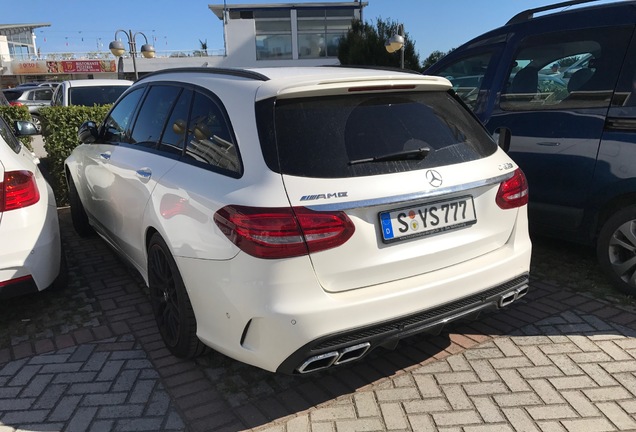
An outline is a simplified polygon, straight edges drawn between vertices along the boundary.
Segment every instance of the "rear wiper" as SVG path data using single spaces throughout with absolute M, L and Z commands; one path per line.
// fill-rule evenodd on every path
M 372 162 L 393 161 L 416 159 L 420 160 L 425 158 L 429 154 L 431 150 L 429 147 L 425 147 L 417 149 L 408 150 L 387 154 L 385 155 L 368 158 L 349 161 L 348 165 L 352 165 Z

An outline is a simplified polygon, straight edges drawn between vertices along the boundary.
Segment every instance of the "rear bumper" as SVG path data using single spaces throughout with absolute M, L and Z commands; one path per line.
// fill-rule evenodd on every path
M 483 312 L 495 310 L 504 307 L 522 297 L 528 292 L 529 275 L 525 274 L 485 291 L 434 308 L 384 322 L 321 337 L 303 346 L 287 358 L 277 369 L 278 373 L 294 374 L 314 372 L 362 358 L 378 346 L 393 348 L 400 339 L 421 333 L 439 334 L 447 324 L 463 319 L 474 320 Z
M 394 344 L 396 340 L 423 331 L 437 332 L 447 322 L 461 318 L 470 318 L 485 310 L 497 308 L 501 298 L 526 287 L 531 253 L 531 244 L 527 235 L 527 228 L 524 224 L 521 231 L 516 230 L 505 247 L 463 263 L 421 275 L 361 289 L 334 294 L 326 292 L 317 284 L 308 257 L 265 262 L 240 254 L 231 261 L 212 261 L 175 257 L 188 291 L 197 321 L 197 335 L 206 345 L 237 360 L 274 372 L 297 373 L 304 363 L 313 356 L 344 350 L 361 343 L 369 343 L 369 348 Z M 359 359 L 361 348 L 345 355 Z M 309 373 L 311 367 L 302 370 Z
M 0 299 L 6 299 L 10 298 L 34 293 L 38 292 L 38 288 L 33 279 L 29 277 L 27 278 L 20 278 L 5 285 L 0 284 Z
M 7 282 L 0 290 L 0 298 L 6 298 L 41 291 L 53 284 L 59 273 L 61 261 L 61 244 L 57 208 L 49 203 L 55 203 L 52 197 L 52 192 L 49 188 L 48 200 L 45 195 L 39 202 L 32 206 L 3 213 L 0 228 L 0 278 L 0 282 L 4 282 L 17 280 L 17 282 Z

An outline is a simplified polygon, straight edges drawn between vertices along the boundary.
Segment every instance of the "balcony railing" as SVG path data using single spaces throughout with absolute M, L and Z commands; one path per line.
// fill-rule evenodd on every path
M 54 53 L 40 53 L 40 55 L 28 54 L 11 55 L 9 61 L 34 61 L 41 60 L 45 61 L 78 60 L 112 60 L 117 58 L 109 52 L 102 51 L 100 52 L 88 52 L 80 53 L 76 52 Z M 222 48 L 215 50 L 194 50 L 188 51 L 184 50 L 156 51 L 156 57 L 161 58 L 207 57 L 218 56 L 224 56 L 225 52 Z M 128 53 L 123 58 L 131 57 Z

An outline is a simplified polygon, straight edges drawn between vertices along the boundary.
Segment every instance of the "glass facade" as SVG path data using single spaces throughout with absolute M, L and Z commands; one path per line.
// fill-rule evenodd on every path
M 8 44 L 9 52 L 11 58 L 18 59 L 30 59 L 37 56 L 33 43 L 33 38 L 31 30 L 25 30 L 16 32 L 14 31 L 0 31 L 0 35 L 6 36 Z
M 291 15 L 290 10 L 256 10 L 253 15 L 255 20 L 256 40 L 256 54 L 257 60 L 286 59 L 292 59 L 292 34 Z
M 253 19 L 255 23 L 256 39 L 256 60 L 291 59 L 315 59 L 323 57 L 337 57 L 337 50 L 339 42 L 351 26 L 351 22 L 359 13 L 357 8 L 300 8 L 296 9 L 268 9 L 234 12 L 230 14 L 230 19 Z
M 310 10 L 297 10 L 297 26 L 298 58 L 336 57 L 338 45 L 340 40 L 346 33 L 350 26 L 355 13 L 354 9 L 310 9 Z

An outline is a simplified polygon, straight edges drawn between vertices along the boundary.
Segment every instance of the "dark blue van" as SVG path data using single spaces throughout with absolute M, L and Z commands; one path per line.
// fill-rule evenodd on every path
M 502 134 L 511 136 L 509 155 L 520 165 L 527 177 L 530 189 L 529 218 L 532 232 L 595 246 L 600 264 L 619 288 L 630 294 L 636 294 L 636 36 L 636 0 L 594 5 L 592 0 L 575 0 L 521 12 L 503 26 L 480 36 L 459 47 L 427 70 L 426 74 L 444 76 L 452 82 L 454 89 L 493 135 Z

